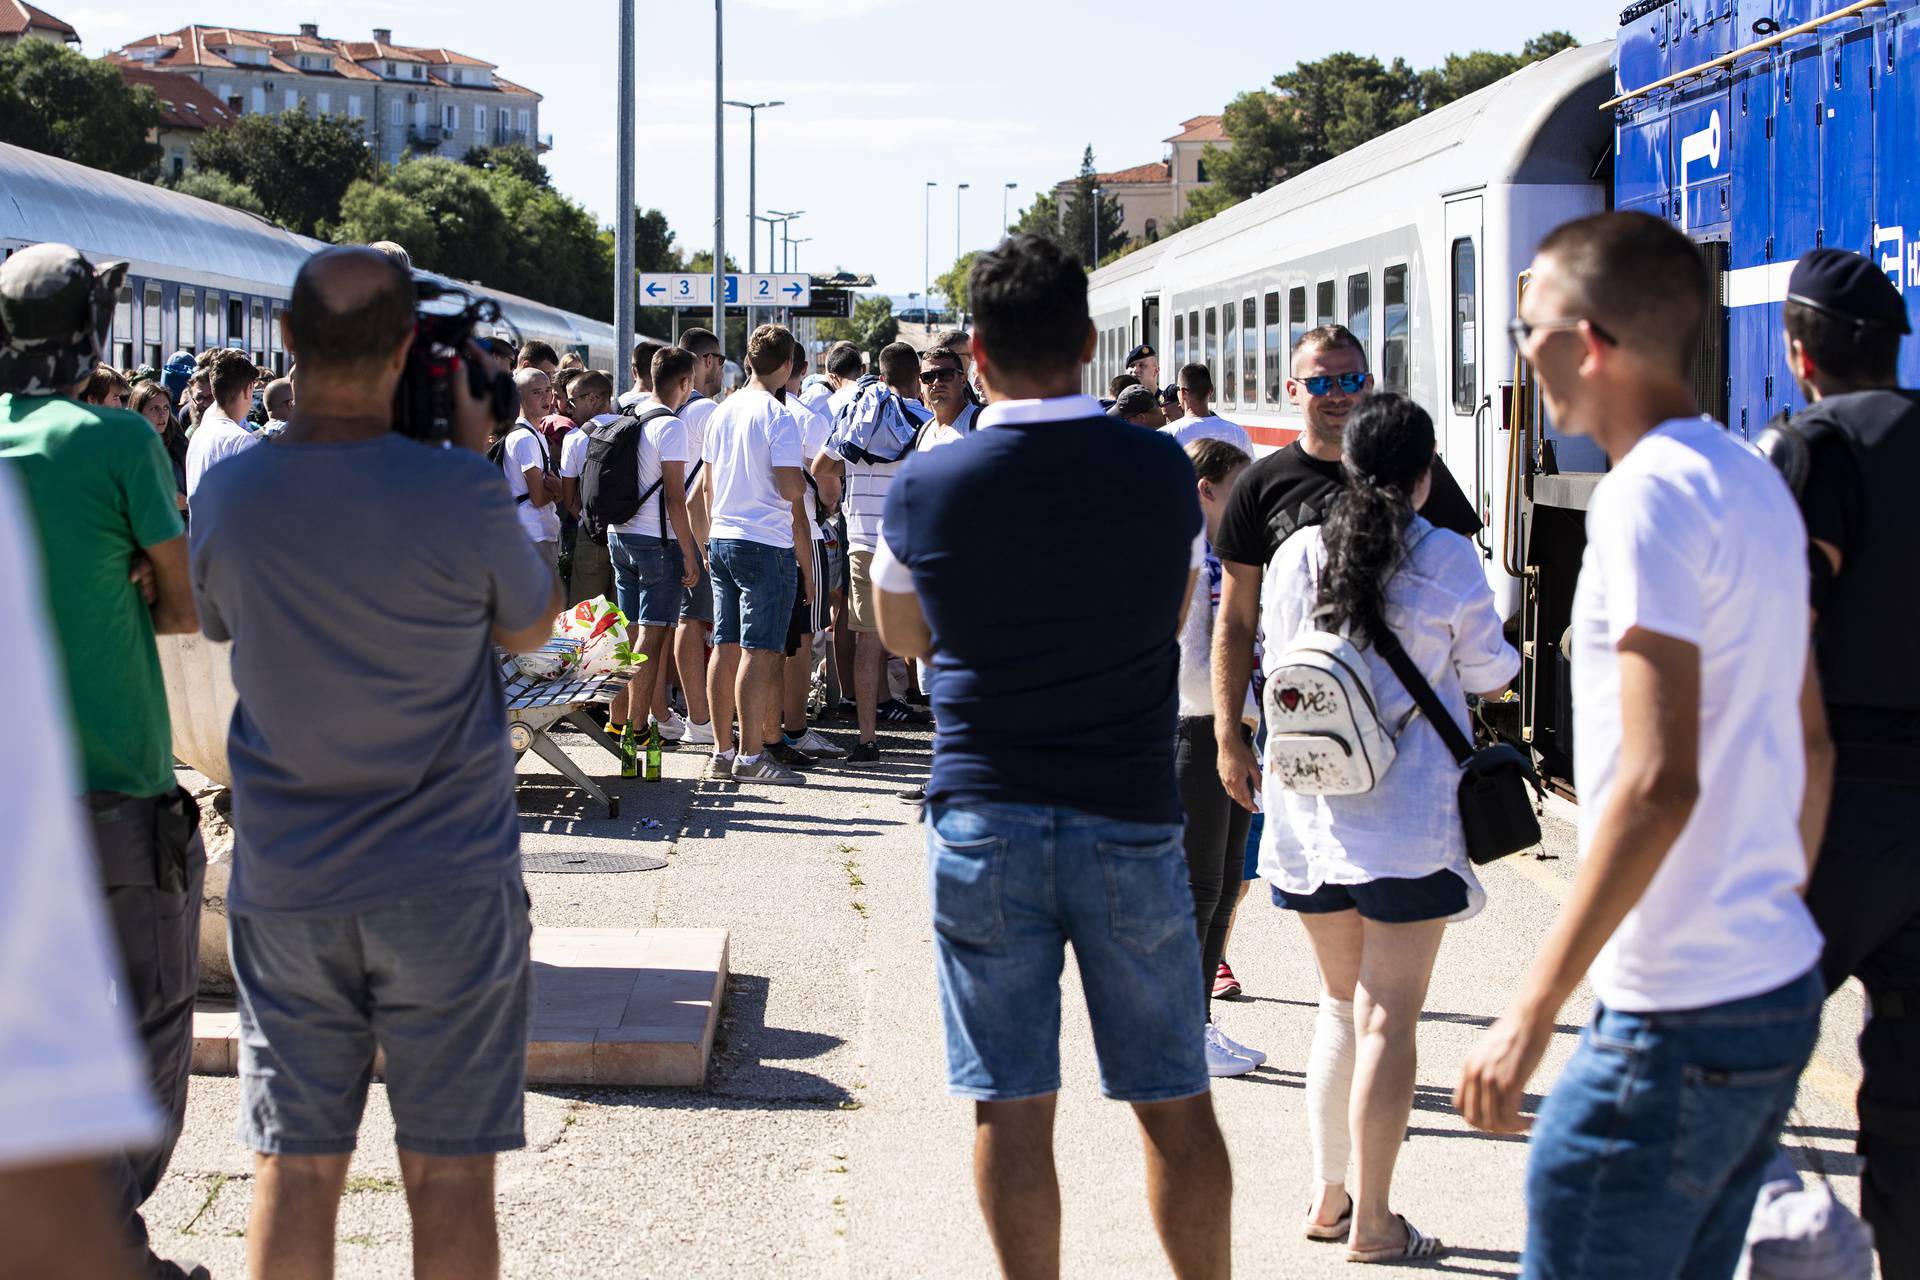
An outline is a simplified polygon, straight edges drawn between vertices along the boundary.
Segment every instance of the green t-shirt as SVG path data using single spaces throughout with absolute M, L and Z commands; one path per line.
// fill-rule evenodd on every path
M 135 551 L 183 536 L 173 473 L 161 439 L 145 418 L 134 412 L 84 404 L 68 398 L 0 395 L 0 459 L 16 468 L 24 484 L 42 552 L 50 625 L 59 639 L 76 736 L 82 745 L 85 788 L 141 796 L 162 795 L 174 786 L 170 721 L 149 608 L 128 576 Z

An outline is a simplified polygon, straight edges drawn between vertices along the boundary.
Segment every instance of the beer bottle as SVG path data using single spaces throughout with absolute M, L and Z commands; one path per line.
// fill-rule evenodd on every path
M 660 781 L 662 768 L 662 741 L 658 723 L 650 721 L 645 756 L 644 778 L 648 781 Z
M 638 776 L 637 739 L 633 725 L 629 723 L 623 728 L 619 743 L 620 747 L 621 770 L 619 775 L 623 778 L 634 778 Z

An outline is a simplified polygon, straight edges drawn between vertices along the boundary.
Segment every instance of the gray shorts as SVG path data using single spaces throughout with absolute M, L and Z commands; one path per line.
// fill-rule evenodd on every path
M 229 932 L 240 1019 L 241 1141 L 259 1153 L 288 1155 L 340 1154 L 354 1150 L 377 1048 L 385 1054 L 384 1074 L 399 1148 L 428 1156 L 480 1155 L 524 1147 L 524 1097 L 530 997 L 530 926 L 525 888 L 516 874 L 490 886 L 403 898 L 351 914 L 326 916 L 230 915 Z

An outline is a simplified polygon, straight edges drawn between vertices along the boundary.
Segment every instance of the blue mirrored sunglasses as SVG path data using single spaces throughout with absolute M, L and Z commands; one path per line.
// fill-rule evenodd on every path
M 1370 374 L 1364 372 L 1335 375 L 1323 375 L 1306 377 L 1299 380 L 1311 396 L 1321 397 L 1330 393 L 1336 383 L 1342 391 L 1348 394 L 1356 394 L 1366 386 L 1370 378 Z

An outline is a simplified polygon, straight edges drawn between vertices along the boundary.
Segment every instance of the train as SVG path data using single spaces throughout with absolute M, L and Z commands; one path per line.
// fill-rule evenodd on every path
M 328 244 L 281 228 L 256 215 L 7 144 L 0 144 L 0 259 L 37 242 L 68 242 L 94 261 L 126 260 L 130 267 L 115 307 L 106 358 L 118 368 L 160 367 L 173 351 L 233 346 L 249 353 L 256 365 L 284 375 L 290 362 L 278 326 L 300 264 Z M 543 338 L 561 352 L 575 351 L 594 368 L 617 369 L 615 329 L 609 324 L 534 301 L 418 269 L 414 275 L 495 299 L 521 339 Z
M 1607 465 L 1593 442 L 1557 431 L 1507 336 L 1537 243 L 1563 221 L 1609 209 L 1639 210 L 1669 220 L 1697 242 L 1711 265 L 1707 320 L 1690 366 L 1701 409 L 1749 440 L 1800 398 L 1786 364 L 1780 310 L 1798 256 L 1825 244 L 1872 257 L 1905 294 L 1920 272 L 1920 0 L 1640 0 L 1622 12 L 1617 38 L 1558 53 L 1092 273 L 1089 297 L 1098 338 L 1086 389 L 1101 392 L 1136 342 L 1154 342 L 1168 371 L 1189 360 L 1210 366 L 1221 414 L 1245 426 L 1262 452 L 1291 442 L 1301 425 L 1283 386 L 1292 341 L 1318 324 L 1346 323 L 1367 348 L 1377 387 L 1410 395 L 1433 413 L 1441 458 L 1481 514 L 1480 557 L 1523 663 L 1515 700 L 1483 708 L 1490 730 L 1529 749 L 1545 775 L 1570 794 L 1573 749 L 1568 624 L 1585 538 L 1585 508 Z M 1920 381 L 1920 350 L 1910 343 L 1902 358 L 1903 382 Z

